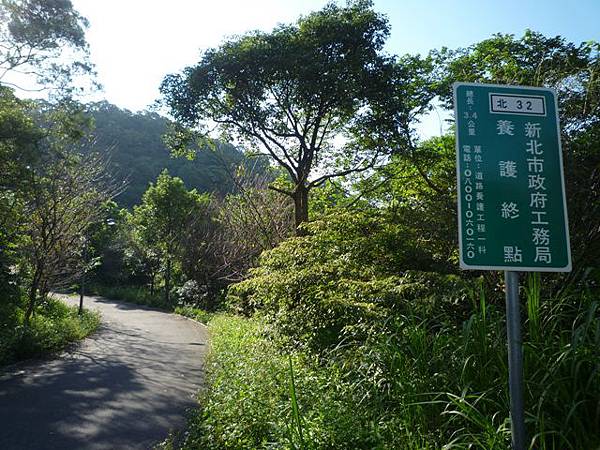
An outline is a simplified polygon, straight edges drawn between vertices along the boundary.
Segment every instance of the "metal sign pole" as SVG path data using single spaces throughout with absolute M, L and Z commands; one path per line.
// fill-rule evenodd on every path
M 510 404 L 510 413 L 512 437 L 512 446 L 514 450 L 525 450 L 526 446 L 525 442 L 526 438 L 525 433 L 523 391 L 523 367 L 522 342 L 520 325 L 519 294 L 519 276 L 518 272 L 510 271 L 505 271 L 506 307 L 507 321 L 508 357 Z
M 458 82 L 453 85 L 456 126 L 456 152 L 459 258 L 460 268 L 467 270 L 505 270 L 510 410 L 513 450 L 526 450 L 523 391 L 523 356 L 519 305 L 519 272 L 570 272 L 572 268 L 564 181 L 557 95 L 554 90 L 545 88 Z

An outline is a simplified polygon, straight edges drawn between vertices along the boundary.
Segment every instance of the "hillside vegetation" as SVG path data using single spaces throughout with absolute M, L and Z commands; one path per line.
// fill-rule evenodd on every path
M 223 195 L 236 189 L 230 169 L 242 163 L 244 156 L 238 149 L 226 143 L 220 144 L 214 149 L 207 148 L 197 152 L 193 160 L 182 158 L 173 158 L 163 142 L 163 135 L 167 132 L 168 120 L 156 113 L 146 112 L 135 113 L 121 109 L 106 102 L 86 105 L 86 112 L 92 120 L 91 144 L 84 151 L 98 150 L 110 156 L 110 171 L 116 179 L 127 181 L 127 187 L 114 199 L 119 205 L 130 208 L 139 203 L 150 182 L 154 181 L 162 170 L 166 169 L 173 175 L 183 179 L 189 188 L 194 188 L 201 192 L 215 192 Z

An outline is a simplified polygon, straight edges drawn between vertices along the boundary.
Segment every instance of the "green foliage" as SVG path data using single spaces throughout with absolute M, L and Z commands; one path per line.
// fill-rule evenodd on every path
M 92 74 L 84 32 L 88 22 L 73 9 L 70 0 L 1 0 L 0 6 L 0 288 L 3 326 L 1 330 L 2 362 L 58 349 L 69 341 L 82 338 L 98 323 L 88 314 L 77 320 L 58 303 L 46 300 L 49 290 L 63 283 L 68 284 L 77 267 L 82 232 L 94 216 L 96 200 L 103 195 L 110 196 L 103 181 L 101 163 L 92 157 L 84 161 L 75 154 L 75 147 L 85 134 L 87 121 L 82 115 L 80 105 L 68 99 L 80 87 L 72 84 L 74 76 Z M 19 72 L 36 78 L 37 85 L 27 87 L 57 89 L 61 99 L 53 105 L 18 100 L 7 86 L 21 88 L 13 83 L 13 74 Z M 28 304 L 25 312 L 20 302 L 25 287 L 28 291 Z M 36 300 L 43 301 L 41 307 L 36 308 Z M 90 187 L 90 178 L 95 186 Z
M 365 171 L 379 163 L 382 154 L 392 151 L 387 139 L 390 129 L 410 129 L 409 120 L 425 108 L 430 97 L 411 82 L 423 69 L 423 63 L 418 57 L 396 61 L 382 52 L 389 30 L 386 18 L 372 9 L 372 2 L 365 0 L 350 1 L 344 8 L 331 2 L 321 10 L 302 17 L 294 24 L 277 26 L 271 33 L 252 32 L 226 42 L 218 48 L 207 50 L 198 65 L 186 68 L 182 74 L 166 76 L 161 86 L 164 101 L 179 124 L 195 128 L 199 126 L 205 131 L 216 122 L 224 132 L 238 138 L 248 146 L 266 152 L 289 176 L 292 188 L 279 190 L 294 199 L 296 225 L 308 221 L 308 192 L 331 178 Z M 179 145 L 185 145 L 184 133 L 180 133 Z M 385 118 L 394 115 L 395 122 L 391 125 Z
M 366 95 L 365 82 L 376 75 L 369 71 L 368 64 L 378 65 L 384 61 L 378 54 L 388 34 L 387 23 L 383 17 L 371 10 L 369 1 L 358 1 L 343 9 L 331 3 L 323 10 L 302 18 L 295 25 L 281 25 L 271 33 L 251 33 L 226 43 L 221 48 L 208 50 L 198 66 L 186 69 L 182 76 L 168 76 L 163 83 L 161 90 L 179 121 L 193 125 L 199 120 L 213 119 L 222 122 L 232 115 L 240 125 L 260 117 L 261 127 L 285 130 L 286 125 L 285 110 L 292 107 L 299 116 L 313 117 L 320 105 L 340 121 L 339 126 L 355 114 L 361 105 L 360 100 Z M 276 100 L 280 95 L 287 103 L 279 105 Z M 251 134 L 236 129 L 250 140 Z
M 39 157 L 38 148 L 43 135 L 40 129 L 35 126 L 29 114 L 29 104 L 17 99 L 10 89 L 0 86 L 0 290 L 5 291 L 1 297 L 10 293 L 14 296 L 19 295 L 14 284 L 15 278 L 11 268 L 17 261 L 17 254 L 18 245 L 21 241 L 21 229 L 23 202 L 21 191 L 26 188 L 30 170 L 30 165 Z
M 300 388 L 298 414 L 287 426 L 284 437 L 271 430 L 274 447 L 293 448 L 302 445 L 297 428 L 300 420 L 306 448 L 337 448 L 332 442 L 352 442 L 351 448 L 461 448 L 506 449 L 510 444 L 506 341 L 503 303 L 495 301 L 497 287 L 482 278 L 469 280 L 452 275 L 441 275 L 448 256 L 420 234 L 430 225 L 415 223 L 414 217 L 428 217 L 445 199 L 432 199 L 434 188 L 411 167 L 395 162 L 408 176 L 406 184 L 394 188 L 403 194 L 386 212 L 338 212 L 306 226 L 307 236 L 288 240 L 261 256 L 259 267 L 252 270 L 248 279 L 229 288 L 228 302 L 240 312 L 253 313 L 266 322 L 262 338 L 273 355 L 259 358 L 261 362 L 281 358 L 282 371 L 290 347 L 311 375 L 311 392 L 319 391 L 320 402 L 312 402 Z M 527 434 L 535 448 L 596 448 L 600 443 L 598 420 L 600 361 L 600 317 L 597 294 L 579 289 L 558 297 L 547 298 L 539 275 L 531 275 L 526 283 L 525 362 Z M 421 157 L 431 157 L 430 181 L 446 188 L 450 200 L 449 151 L 442 138 L 423 144 Z M 333 410 L 337 419 L 354 415 L 348 429 L 325 428 L 310 420 L 314 413 L 327 417 Z M 258 398 L 267 397 L 261 389 L 271 390 L 271 397 L 284 395 L 271 379 L 248 390 L 248 380 L 238 383 L 239 392 L 251 392 Z M 322 371 L 332 377 L 324 384 L 311 370 Z M 208 419 L 203 416 L 197 433 L 213 436 L 203 427 Z M 271 368 L 273 380 L 281 380 L 282 375 Z M 437 274 L 415 270 L 437 267 Z M 258 424 L 244 436 L 249 436 L 263 425 Z M 262 441 L 252 441 L 257 448 L 266 447 Z M 224 443 L 223 448 L 237 448 L 235 444 Z M 342 393 L 344 400 L 339 400 L 333 392 Z M 267 366 L 259 368 L 246 368 L 255 373 Z M 412 220 L 401 213 L 414 213 Z M 223 387 L 215 388 L 217 397 Z
M 214 318 L 210 325 L 211 337 L 211 355 L 205 366 L 211 387 L 211 397 L 203 401 L 204 408 L 195 420 L 195 426 L 208 431 L 205 436 L 199 429 L 186 440 L 185 448 L 256 448 L 267 442 L 273 425 L 277 424 L 275 407 L 277 400 L 278 385 L 276 379 L 279 361 L 272 358 L 272 353 L 265 349 L 259 335 L 258 326 L 253 322 L 235 317 L 222 315 Z M 268 354 L 267 364 L 258 363 Z M 222 407 L 230 404 L 229 408 Z
M 29 303 L 25 319 L 27 323 L 37 299 L 44 299 L 51 290 L 68 286 L 83 273 L 88 270 L 90 263 L 86 255 L 87 228 L 101 218 L 101 205 L 114 195 L 114 187 L 105 176 L 103 161 L 91 155 L 84 158 L 59 144 L 57 151 L 53 151 L 33 168 L 29 181 L 31 185 L 23 195 L 22 242 L 19 246 L 20 259 L 19 272 L 31 279 L 28 287 Z
M 20 186 L 27 171 L 27 166 L 33 163 L 38 156 L 38 152 L 43 133 L 35 124 L 31 116 L 32 105 L 17 98 L 11 89 L 0 86 L 0 191 Z
M 350 448 L 407 449 L 446 448 L 509 449 L 510 433 L 506 343 L 503 307 L 487 303 L 482 283 L 476 280 L 463 295 L 457 294 L 456 281 L 449 279 L 445 289 L 429 275 L 408 274 L 403 282 L 406 292 L 397 299 L 401 307 L 389 306 L 384 317 L 371 320 L 364 314 L 357 318 L 357 324 L 347 328 L 338 346 L 312 355 L 302 350 L 282 347 L 276 336 L 280 326 L 255 317 L 250 319 L 219 314 L 211 318 L 209 325 L 212 342 L 207 368 L 208 389 L 200 396 L 200 409 L 191 420 L 182 447 L 188 449 L 297 448 Z M 600 315 L 598 298 L 590 293 L 541 300 L 537 313 L 544 332 L 539 334 L 524 333 L 526 423 L 532 448 L 549 449 L 598 448 L 600 436 L 597 405 L 600 400 Z M 361 340 L 354 339 L 358 328 Z M 531 322 L 525 328 L 532 331 Z
M 588 293 L 581 295 L 567 295 L 554 304 L 547 302 L 541 305 L 540 318 L 542 336 L 532 335 L 530 341 L 525 343 L 526 385 L 530 393 L 531 428 L 536 432 L 532 434 L 537 447 L 556 448 L 597 448 L 600 444 L 600 413 L 598 409 L 600 394 L 600 316 L 598 296 Z
M 600 215 L 600 118 L 596 112 L 596 123 L 573 138 L 563 141 L 563 149 L 565 169 L 565 179 L 567 195 L 567 203 L 570 220 L 569 225 L 574 271 L 570 279 L 575 280 L 585 279 L 595 271 L 597 278 L 600 271 L 599 262 L 600 248 L 600 229 L 590 225 L 598 222 Z M 591 113 L 589 117 L 595 117 Z
M 77 152 L 80 141 L 85 135 L 88 121 L 81 112 L 81 106 L 67 98 L 51 106 L 45 103 L 27 103 L 17 100 L 9 89 L 0 86 L 0 117 L 2 121 L 0 140 L 0 239 L 0 282 L 4 290 L 6 285 L 26 287 L 29 293 L 29 306 L 26 313 L 25 322 L 29 319 L 38 297 L 43 299 L 51 289 L 67 285 L 84 269 L 81 255 L 86 228 L 97 219 L 98 207 L 118 191 L 104 171 L 104 162 L 93 153 L 83 157 Z
M 288 240 L 261 256 L 259 267 L 251 270 L 250 278 L 230 288 L 228 298 L 231 305 L 247 313 L 260 308 L 276 325 L 277 329 L 297 344 L 301 343 L 312 348 L 322 348 L 337 344 L 343 329 L 361 321 L 384 317 L 387 308 L 395 307 L 402 308 L 402 297 L 420 298 L 411 291 L 416 286 L 397 276 L 407 270 L 423 270 L 436 266 L 436 262 L 426 250 L 419 237 L 404 226 L 396 223 L 384 214 L 376 212 L 352 213 L 342 211 L 307 225 L 308 236 Z M 425 282 L 451 289 L 460 289 L 460 282 L 444 282 L 444 277 L 431 274 Z
M 210 320 L 214 317 L 214 314 L 202 309 L 191 307 L 193 306 L 177 306 L 174 310 L 175 313 L 192 319 L 204 324 L 208 324 Z
M 341 186 L 331 181 L 327 181 L 322 185 L 311 190 L 309 196 L 309 215 L 313 220 L 317 220 L 340 209 L 342 209 L 352 200 Z
M 366 193 L 365 198 L 386 207 L 395 220 L 421 237 L 421 245 L 434 255 L 436 260 L 445 263 L 445 271 L 455 271 L 458 262 L 457 249 L 457 240 L 455 143 L 453 134 L 440 137 L 435 137 L 421 143 L 408 154 L 398 154 L 376 175 L 358 185 L 359 190 Z
M 200 398 L 201 410 L 191 419 L 181 449 L 264 449 L 268 448 L 321 449 L 374 448 L 383 441 L 376 433 L 377 424 L 367 411 L 356 409 L 358 397 L 353 394 L 353 380 L 345 377 L 338 366 L 320 366 L 315 359 L 299 353 L 281 354 L 271 340 L 265 338 L 265 326 L 261 321 L 220 314 L 214 317 L 209 324 L 211 335 L 211 352 L 206 365 L 209 388 Z M 413 443 L 412 447 L 401 448 L 425 448 Z M 376 448 L 394 448 L 381 446 Z
M 193 217 L 192 221 L 186 228 L 179 260 L 184 283 L 175 290 L 180 304 L 186 304 L 210 310 L 218 309 L 223 299 L 223 291 L 228 285 L 243 279 L 249 268 L 255 264 L 261 252 L 274 247 L 292 233 L 291 209 L 289 199 L 267 188 L 270 177 L 261 171 L 249 173 L 243 165 L 236 172 L 234 179 L 237 193 L 228 194 L 225 198 L 212 197 L 207 205 Z
M 4 76 L 16 70 L 37 76 L 37 84 L 60 89 L 63 94 L 75 91 L 75 77 L 79 75 L 91 75 L 93 67 L 89 61 L 89 51 L 85 36 L 85 30 L 88 26 L 88 21 L 75 10 L 70 0 L 1 0 L 0 5 L 0 69 L 2 73 L 0 80 L 3 84 L 14 85 Z M 61 58 L 65 53 L 70 56 Z
M 293 444 L 297 436 L 300 449 L 305 449 L 306 447 L 303 434 L 304 425 L 298 404 L 298 399 L 292 359 L 291 354 L 288 359 L 289 363 L 289 386 L 290 400 L 292 408 L 292 424 L 288 428 L 288 433 L 291 447 L 295 448 L 297 447 Z
M 3 14 L 8 14 L 10 19 L 8 26 L 12 38 L 18 43 L 46 50 L 56 49 L 65 44 L 69 44 L 78 47 L 86 47 L 84 29 L 88 22 L 72 9 L 71 1 L 59 0 L 41 2 L 37 1 L 26 1 L 2 0 Z
M 127 230 L 127 211 L 119 208 L 115 202 L 111 200 L 100 206 L 99 220 L 88 227 L 88 247 L 87 251 L 88 257 L 93 263 L 93 271 L 87 274 L 93 282 L 108 284 L 122 284 L 128 282 L 128 275 L 125 264 L 125 238 Z
M 151 294 L 146 287 L 121 285 L 111 285 L 95 284 L 89 287 L 89 291 L 95 294 L 111 299 L 120 300 L 131 303 L 149 306 L 169 311 L 173 309 L 172 305 L 166 303 L 162 294 L 157 293 Z
M 49 299 L 37 307 L 35 314 L 28 325 L 23 325 L 24 309 L 20 304 L 8 303 L 0 303 L 0 364 L 6 364 L 18 360 L 39 356 L 60 350 L 70 343 L 84 338 L 97 329 L 101 320 L 97 313 L 86 310 L 79 317 L 77 306 L 69 307 L 57 299 Z
M 452 51 L 445 48 L 440 51 L 433 51 L 432 55 L 436 60 L 438 68 L 437 92 L 449 106 L 451 102 L 451 84 L 455 81 L 494 83 L 552 87 L 557 89 L 561 115 L 561 122 L 567 131 L 584 127 L 592 121 L 598 121 L 598 103 L 600 99 L 600 82 L 595 74 L 599 64 L 600 44 L 590 41 L 576 45 L 559 36 L 547 37 L 528 29 L 521 38 L 499 33 L 490 38 L 468 47 Z
M 155 184 L 151 184 L 143 195 L 142 203 L 135 207 L 132 219 L 139 233 L 148 245 L 154 243 L 158 250 L 165 255 L 172 257 L 180 245 L 180 239 L 194 214 L 198 213 L 200 209 L 208 203 L 210 196 L 198 194 L 195 190 L 188 191 L 180 178 L 170 176 L 167 170 L 163 170 L 157 179 Z
M 180 259 L 186 231 L 193 223 L 194 218 L 209 206 L 210 198 L 208 194 L 201 195 L 194 190 L 188 191 L 180 178 L 170 176 L 165 169 L 159 176 L 155 184 L 151 184 L 142 197 L 142 203 L 134 208 L 134 213 L 131 217 L 131 223 L 133 227 L 134 239 L 139 242 L 142 252 L 162 265 L 164 282 L 165 302 L 170 303 L 171 278 Z M 154 285 L 154 274 L 152 274 L 152 285 Z

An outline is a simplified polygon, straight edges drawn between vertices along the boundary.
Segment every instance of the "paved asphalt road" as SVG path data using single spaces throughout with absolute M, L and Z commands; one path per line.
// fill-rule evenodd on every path
M 32 361 L 0 369 L 0 450 L 46 449 L 51 450 L 149 449 L 167 437 L 168 433 L 184 426 L 186 409 L 195 405 L 194 396 L 202 384 L 202 361 L 206 350 L 207 334 L 205 327 L 181 317 L 136 305 L 120 303 L 99 297 L 85 297 L 87 307 L 97 309 L 102 313 L 103 323 L 99 331 L 79 345 L 53 359 Z

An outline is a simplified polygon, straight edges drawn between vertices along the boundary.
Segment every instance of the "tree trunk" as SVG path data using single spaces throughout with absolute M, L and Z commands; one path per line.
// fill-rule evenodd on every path
M 169 256 L 166 260 L 165 282 L 165 300 L 167 304 L 168 305 L 170 301 L 170 287 L 171 265 L 171 260 Z
M 306 234 L 299 226 L 304 222 L 308 222 L 309 218 L 308 207 L 308 196 L 309 190 L 304 186 L 298 186 L 293 193 L 294 207 L 295 216 L 296 234 L 298 236 L 302 236 Z
M 39 289 L 39 297 L 43 302 L 47 301 L 49 293 L 49 290 L 47 282 L 45 282 Z
M 31 287 L 29 292 L 27 309 L 24 318 L 24 324 L 27 325 L 29 324 L 35 306 L 37 293 L 40 281 L 41 275 L 41 270 L 39 266 L 36 266 L 36 270 L 33 277 Z
M 82 316 L 83 310 L 83 304 L 85 292 L 85 280 L 86 282 L 85 275 L 85 271 L 83 271 L 81 276 L 80 289 L 80 298 L 78 311 L 78 315 Z

